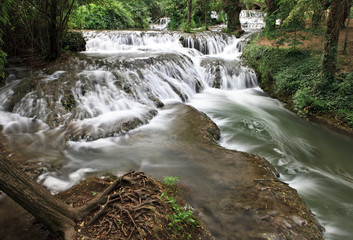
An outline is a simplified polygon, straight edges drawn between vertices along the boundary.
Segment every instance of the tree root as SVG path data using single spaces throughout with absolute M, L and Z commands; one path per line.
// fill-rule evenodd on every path
M 150 180 L 141 172 L 129 172 L 116 180 L 105 190 L 92 200 L 88 202 L 85 206 L 78 209 L 79 217 L 84 218 L 84 223 L 78 224 L 79 232 L 88 232 L 90 237 L 102 239 L 107 239 L 111 238 L 118 239 L 146 239 L 146 237 L 154 235 L 153 224 L 155 210 L 163 205 L 159 198 L 160 192 L 155 193 L 155 186 L 152 192 L 153 186 L 149 190 Z M 95 211 L 98 207 L 99 211 Z

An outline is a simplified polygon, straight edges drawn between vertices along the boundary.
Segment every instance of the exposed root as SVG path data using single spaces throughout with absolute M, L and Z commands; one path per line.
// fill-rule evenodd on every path
M 214 239 L 210 237 L 206 238 L 204 236 L 210 236 L 206 230 L 198 224 L 197 225 L 186 222 L 181 223 L 177 226 L 171 225 L 171 220 L 176 214 L 171 205 L 161 198 L 161 194 L 167 191 L 164 185 L 147 176 L 142 172 L 130 172 L 115 180 L 111 178 L 97 179 L 99 178 L 93 178 L 82 182 L 66 192 L 62 192 L 57 196 L 73 207 L 81 216 L 82 220 L 77 220 L 75 228 L 76 236 L 68 239 L 82 240 L 99 239 L 120 239 L 124 240 L 131 239 L 164 239 L 177 240 L 186 238 L 191 240 L 196 239 Z
M 109 187 L 88 203 L 85 208 L 80 209 L 81 214 L 91 211 L 100 207 L 99 210 L 89 215 L 81 223 L 77 224 L 76 230 L 82 234 L 87 235 L 93 238 L 106 239 L 145 239 L 156 234 L 154 228 L 156 224 L 154 221 L 156 218 L 156 209 L 163 207 L 160 197 L 161 191 L 156 191 L 156 184 L 151 179 L 146 177 L 143 172 L 131 172 L 119 178 Z

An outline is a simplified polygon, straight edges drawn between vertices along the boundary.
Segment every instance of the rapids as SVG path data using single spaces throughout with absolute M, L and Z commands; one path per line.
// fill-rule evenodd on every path
M 28 160 L 38 162 L 42 167 L 43 173 L 37 180 L 54 193 L 70 188 L 85 176 L 107 173 L 118 174 L 131 169 L 143 171 L 161 180 L 164 176 L 178 176 L 191 190 L 190 201 L 199 207 L 208 206 L 200 215 L 218 239 L 229 239 L 232 235 L 231 225 L 238 223 L 234 218 L 217 216 L 217 209 L 225 209 L 234 191 L 215 184 L 216 173 L 239 174 L 239 170 L 217 162 L 217 155 L 207 160 L 205 150 L 201 151 L 193 142 L 192 130 L 180 116 L 185 110 L 183 105 L 189 105 L 207 114 L 221 129 L 221 138 L 219 144 L 227 148 L 256 154 L 267 158 L 281 174 L 281 180 L 288 183 L 300 193 L 326 229 L 325 238 L 339 240 L 353 235 L 352 225 L 353 207 L 351 200 L 353 193 L 353 139 L 299 118 L 285 109 L 282 103 L 268 97 L 259 87 L 254 71 L 241 64 L 240 55 L 252 29 L 263 28 L 263 21 L 254 12 L 242 13 L 242 24 L 247 33 L 240 39 L 218 32 L 207 32 L 191 34 L 163 31 L 84 31 L 87 42 L 87 50 L 68 63 L 44 70 L 37 74 L 24 76 L 23 71 L 12 69 L 6 85 L 0 88 L 0 122 L 2 132 L 9 140 L 12 146 Z M 29 93 L 22 89 L 32 89 Z

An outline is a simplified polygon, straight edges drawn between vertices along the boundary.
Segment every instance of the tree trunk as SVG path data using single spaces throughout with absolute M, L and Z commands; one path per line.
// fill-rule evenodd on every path
M 340 21 L 341 17 L 340 16 L 342 12 L 343 8 L 342 0 L 333 0 L 332 2 L 328 20 L 327 25 L 326 40 L 325 44 L 322 65 L 322 77 L 321 81 L 324 81 L 320 85 L 324 88 L 328 87 L 334 80 L 335 78 L 337 59 L 338 46 L 338 42 L 340 26 Z M 325 89 L 320 89 L 323 90 Z
M 279 7 L 277 3 L 277 0 L 265 0 L 265 4 L 267 9 L 267 13 L 269 17 L 270 16 L 272 15 L 272 21 L 266 21 L 266 28 L 270 30 L 268 31 L 272 31 L 275 30 L 276 26 L 276 11 L 277 11 Z
M 240 5 L 240 1 L 238 0 L 225 0 L 224 3 L 224 12 L 226 13 L 228 22 L 227 21 L 227 26 L 228 32 L 232 32 L 239 31 L 241 30 L 240 17 L 240 13 L 242 9 Z
M 45 189 L 34 181 L 29 177 L 18 169 L 16 167 L 14 163 L 6 158 L 0 153 L 0 189 L 11 198 L 39 220 L 50 228 L 52 232 L 69 234 L 75 224 L 74 220 L 78 218 L 76 210 L 70 207 L 52 195 Z
M 343 28 L 345 27 L 345 23 L 347 19 L 350 14 L 351 2 L 350 0 L 341 0 L 343 1 L 342 5 L 343 3 L 343 10 L 341 16 L 341 27 Z
M 278 8 L 277 0 L 265 0 L 265 4 L 267 9 L 267 12 L 270 14 L 274 13 Z
M 318 28 L 322 23 L 326 15 L 327 14 L 325 14 L 327 10 L 330 6 L 330 1 L 326 0 L 321 0 L 315 8 L 314 13 L 313 11 L 312 22 L 312 27 L 314 28 Z
M 189 31 L 191 27 L 192 17 L 192 0 L 188 0 L 188 24 L 187 22 L 188 26 L 188 31 Z
M 315 28 L 319 28 L 321 26 L 322 22 L 323 13 L 324 13 L 322 9 L 320 8 L 321 9 L 316 9 L 313 14 L 312 19 L 312 27 Z
M 346 32 L 344 45 L 343 52 L 341 53 L 346 54 L 347 54 L 347 46 L 348 42 L 349 30 L 350 20 L 351 16 L 350 11 L 351 1 L 349 0 L 347 0 L 347 2 L 349 6 L 348 14 L 347 19 L 348 19 L 347 21 Z
M 57 10 L 58 6 L 57 4 L 57 0 L 51 0 L 50 11 L 50 20 L 48 28 L 49 38 L 49 51 L 47 55 L 47 59 L 49 60 L 53 60 L 57 58 L 60 54 L 58 30 L 57 21 Z
M 68 240 L 72 240 L 75 235 L 77 234 L 74 229 L 76 222 L 81 220 L 102 204 L 107 202 L 108 196 L 120 183 L 127 182 L 133 185 L 133 179 L 126 174 L 117 179 L 108 187 L 81 207 L 73 208 L 67 205 L 62 201 L 52 195 L 45 189 L 17 168 L 15 164 L 0 153 L 0 190 L 21 206 L 49 228 L 51 232 L 59 236 L 63 236 Z M 89 237 L 81 236 L 86 239 L 90 239 Z
M 209 0 L 205 0 L 205 30 L 208 30 L 208 3 L 209 5 L 208 1 Z

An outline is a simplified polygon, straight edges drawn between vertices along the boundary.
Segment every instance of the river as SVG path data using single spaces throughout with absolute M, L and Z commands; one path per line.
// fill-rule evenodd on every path
M 30 161 L 40 161 L 43 173 L 37 180 L 53 192 L 65 191 L 86 176 L 107 173 L 118 174 L 132 169 L 141 170 L 158 179 L 168 176 L 178 176 L 191 190 L 191 201 L 201 209 L 203 205 L 211 209 L 203 217 L 218 239 L 230 239 L 231 233 L 223 229 L 234 221 L 209 214 L 226 204 L 228 192 L 214 183 L 214 171 L 229 172 L 226 166 L 217 165 L 217 155 L 205 161 L 204 154 L 193 142 L 192 129 L 188 128 L 180 114 L 184 113 L 183 105 L 189 105 L 207 114 L 221 129 L 219 144 L 227 148 L 263 156 L 280 172 L 280 179 L 297 190 L 325 228 L 325 239 L 339 240 L 353 237 L 353 216 L 353 138 L 302 119 L 285 109 L 282 103 L 266 95 L 258 85 L 254 71 L 241 65 L 240 58 L 242 49 L 252 29 L 262 22 L 251 22 L 244 37 L 239 39 L 219 32 L 199 33 L 192 35 L 175 32 L 161 31 L 84 31 L 87 42 L 87 51 L 80 53 L 78 57 L 67 64 L 35 74 L 32 78 L 40 79 L 41 84 L 10 107 L 12 111 L 8 112 L 9 102 L 22 78 L 29 81 L 21 69 L 13 69 L 6 85 L 0 89 L 0 125 L 13 146 Z

